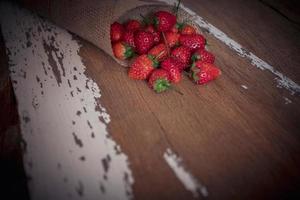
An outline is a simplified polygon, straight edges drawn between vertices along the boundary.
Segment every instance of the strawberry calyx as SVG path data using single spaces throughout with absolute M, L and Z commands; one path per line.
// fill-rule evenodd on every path
M 125 45 L 125 51 L 124 55 L 126 59 L 129 58 L 133 57 L 134 55 L 134 51 L 132 47 L 128 45 Z
M 200 59 L 200 55 L 198 53 L 194 53 L 191 58 L 192 62 L 195 62 Z
M 153 24 L 156 29 L 158 28 L 159 24 L 159 19 L 156 17 L 154 17 L 152 21 Z
M 154 83 L 153 88 L 155 92 L 160 93 L 170 88 L 171 85 L 169 81 L 163 78 L 164 79 L 157 79 Z
M 149 25 L 154 24 L 154 21 L 153 23 L 154 19 L 152 19 L 149 17 L 145 17 L 144 15 L 140 14 L 140 15 L 142 19 L 142 23 L 144 26 L 148 26 Z
M 194 61 L 191 67 L 190 77 L 196 82 L 200 80 L 199 76 L 198 75 L 198 74 L 201 70 L 197 67 L 196 66 Z
M 155 68 L 157 68 L 159 66 L 159 62 L 156 58 L 156 57 L 150 54 L 148 54 L 147 57 L 152 61 L 153 65 L 151 65 Z
M 200 79 L 197 74 L 199 74 L 197 72 L 193 71 L 192 71 L 191 75 L 192 79 L 196 82 L 200 80 Z
M 177 22 L 176 25 L 175 25 L 178 30 L 181 31 L 185 25 L 185 23 L 183 23 Z

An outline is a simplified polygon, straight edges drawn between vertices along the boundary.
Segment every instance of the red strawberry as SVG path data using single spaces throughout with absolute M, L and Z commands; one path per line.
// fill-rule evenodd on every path
M 161 63 L 161 68 L 164 69 L 169 72 L 170 77 L 170 81 L 173 83 L 177 83 L 180 82 L 181 78 L 181 72 L 180 67 L 181 69 L 181 63 L 174 58 L 172 57 L 170 57 L 166 59 Z
M 191 76 L 193 80 L 196 84 L 204 84 L 216 79 L 221 73 L 221 71 L 214 65 L 210 63 L 206 63 L 201 61 L 198 61 L 194 63 L 191 69 Z
M 179 29 L 179 26 L 177 22 L 171 29 L 170 31 L 174 33 L 178 33 L 179 31 L 178 27 Z
M 198 50 L 193 54 L 192 59 L 194 61 L 198 61 L 198 60 L 209 63 L 213 64 L 215 60 L 215 56 L 210 52 L 209 52 L 204 49 L 200 49 L 202 50 Z
M 163 32 L 170 30 L 176 23 L 176 16 L 168 12 L 164 11 L 159 11 L 155 13 L 154 14 L 154 24 L 158 31 Z
M 123 35 L 122 40 L 124 42 L 128 45 L 134 48 L 135 50 L 134 36 L 134 32 L 132 31 L 127 31 L 129 30 L 125 31 Z
M 199 34 L 194 34 L 190 35 L 181 35 L 179 39 L 180 44 L 189 48 L 192 50 L 200 49 L 204 49 L 206 42 L 206 40 L 203 35 Z
M 184 24 L 183 27 L 182 27 L 180 32 L 182 33 L 180 34 L 192 35 L 190 34 L 195 34 L 196 33 L 196 29 L 192 26 L 188 24 Z
M 171 86 L 170 81 L 169 73 L 166 70 L 162 69 L 155 69 L 151 74 L 149 78 L 148 83 L 151 89 L 152 88 L 155 92 L 159 93 L 167 90 Z
M 165 44 L 161 43 L 162 44 L 159 44 L 153 47 L 148 53 L 148 55 L 151 55 L 156 58 L 159 62 L 165 59 L 166 58 L 168 53 L 167 48 Z
M 141 27 L 141 23 L 137 20 L 132 20 L 134 19 L 130 20 L 125 24 L 125 28 L 126 30 L 135 31 L 140 29 Z
M 127 59 L 132 57 L 134 53 L 132 48 L 131 47 L 127 45 L 122 42 L 118 42 L 114 44 L 113 45 L 113 52 L 116 58 L 123 60 Z
M 153 46 L 154 42 L 154 38 L 152 34 L 148 32 L 144 31 L 139 31 L 135 33 L 135 37 L 134 42 L 136 46 L 137 53 L 141 55 L 142 54 L 146 54 L 151 47 Z
M 154 44 L 158 44 L 160 42 L 161 38 L 160 33 L 157 31 L 155 29 L 153 25 L 148 25 L 145 29 L 145 31 L 152 33 L 154 38 Z
M 120 40 L 121 39 L 124 32 L 124 28 L 120 23 L 116 22 L 115 21 L 112 25 L 111 23 L 110 32 L 110 38 L 112 42 L 115 42 Z
M 171 52 L 171 54 L 172 56 L 178 59 L 178 60 L 184 64 L 184 68 L 188 67 L 188 66 L 190 62 L 191 57 L 191 53 L 190 49 L 184 46 L 180 46 L 176 48 Z
M 172 27 L 171 32 L 177 33 L 180 32 L 182 34 L 188 34 L 186 35 L 194 34 L 196 33 L 196 29 L 192 26 L 188 24 L 184 23 L 180 23 L 178 22 Z
M 172 31 L 167 31 L 169 32 L 165 32 L 165 35 L 166 41 L 169 47 L 173 47 L 179 44 L 179 40 L 180 34 L 171 32 Z
M 152 71 L 158 66 L 158 62 L 157 61 L 153 56 L 144 54 L 139 56 L 133 61 L 133 62 L 130 67 L 128 74 L 130 78 L 138 80 L 146 80 Z
M 161 67 L 167 69 L 171 67 L 169 66 L 174 67 L 178 68 L 181 73 L 185 67 L 185 65 L 177 59 L 173 57 L 170 57 L 168 58 L 161 63 Z

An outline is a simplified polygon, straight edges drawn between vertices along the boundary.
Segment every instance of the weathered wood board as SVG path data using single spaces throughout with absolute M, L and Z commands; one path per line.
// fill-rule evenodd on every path
M 299 187 L 300 147 L 299 134 L 300 130 L 299 73 L 299 58 L 296 53 L 299 48 L 299 31 L 254 1 L 241 4 L 238 0 L 229 5 L 226 1 L 219 1 L 219 7 L 205 1 L 184 1 L 185 9 L 195 11 L 195 18 L 206 32 L 211 50 L 217 57 L 217 64 L 222 70 L 223 74 L 218 80 L 206 86 L 195 86 L 186 77 L 177 87 L 184 95 L 171 91 L 159 95 L 152 92 L 144 82 L 130 80 L 127 76 L 126 71 L 100 50 L 65 31 L 25 11 L 1 6 L 1 24 L 8 54 L 11 76 L 18 102 L 22 133 L 27 145 L 24 155 L 26 171 L 33 179 L 29 182 L 32 199 L 63 199 L 71 197 L 75 199 L 205 199 L 264 199 L 283 198 L 296 193 Z M 256 12 L 265 14 L 265 19 L 258 20 L 259 16 Z M 275 30 L 280 33 L 275 37 L 270 37 Z M 267 23 L 267 19 L 275 20 Z M 235 11 L 230 12 L 229 6 Z M 224 8 L 222 12 L 217 8 Z M 243 23 L 246 18 L 248 23 Z
M 14 88 L 17 97 L 19 113 L 21 118 L 21 127 L 23 138 L 26 143 L 25 156 L 25 167 L 28 175 L 32 180 L 29 184 L 32 199 L 100 199 L 125 199 L 130 198 L 131 194 L 132 175 L 127 162 L 127 156 L 122 153 L 119 147 L 110 136 L 106 129 L 110 119 L 105 109 L 98 101 L 101 95 L 99 88 L 95 83 L 85 75 L 85 68 L 78 53 L 80 46 L 67 31 L 58 28 L 27 11 L 20 9 L 4 2 L 1 6 L 1 19 L 2 31 L 6 44 L 9 60 L 10 70 Z

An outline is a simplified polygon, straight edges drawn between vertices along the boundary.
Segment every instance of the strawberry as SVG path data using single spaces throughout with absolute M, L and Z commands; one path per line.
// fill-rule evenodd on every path
M 177 22 L 175 25 L 174 24 L 170 31 L 174 33 L 178 33 L 179 31 L 178 27 L 179 28 L 178 23 Z
M 176 83 L 180 82 L 181 78 L 181 72 L 180 67 L 181 69 L 181 63 L 174 58 L 172 57 L 170 57 L 166 59 L 161 63 L 161 68 L 164 69 L 169 72 L 170 80 L 172 83 Z
M 188 67 L 188 66 L 190 62 L 191 57 L 191 53 L 190 49 L 184 46 L 180 46 L 176 48 L 171 52 L 171 54 L 172 56 L 178 59 L 178 60 L 184 64 L 184 68 Z
M 196 29 L 192 26 L 188 24 L 184 24 L 182 28 L 181 29 L 180 33 L 183 34 L 189 35 L 194 34 L 196 33 Z
M 221 71 L 214 65 L 210 63 L 206 63 L 201 61 L 197 61 L 192 65 L 191 72 L 191 77 L 196 84 L 204 84 L 209 82 L 217 78 L 221 73 Z
M 123 60 L 125 60 L 132 57 L 134 53 L 133 49 L 129 46 L 125 44 L 122 42 L 116 42 L 118 43 L 114 43 L 112 49 L 113 47 L 113 52 L 116 58 Z
M 110 36 L 111 42 L 116 42 L 120 40 L 121 39 L 124 32 L 124 28 L 120 23 L 116 22 L 115 21 L 112 25 L 111 23 L 110 32 Z
M 154 42 L 154 38 L 152 34 L 148 32 L 144 31 L 139 31 L 135 33 L 135 35 L 134 42 L 136 47 L 137 53 L 141 55 L 142 54 L 146 54 L 151 47 L 153 46 Z
M 203 35 L 199 34 L 193 34 L 189 35 L 181 35 L 179 39 L 180 44 L 189 48 L 193 51 L 199 49 L 204 49 L 206 42 L 206 40 Z
M 154 38 L 153 41 L 154 39 L 154 44 L 158 44 L 160 42 L 161 38 L 160 33 L 157 31 L 155 29 L 153 25 L 148 25 L 145 29 L 145 31 L 152 33 Z
M 131 31 L 135 31 L 140 29 L 141 27 L 141 23 L 137 20 L 131 19 L 133 20 L 129 20 L 125 25 L 125 29 Z
M 186 35 L 194 34 L 196 33 L 196 29 L 192 26 L 188 24 L 184 23 L 180 23 L 178 22 L 172 27 L 171 32 L 177 33 L 180 32 L 182 34 L 188 34 Z
M 185 67 L 185 65 L 177 59 L 173 57 L 170 57 L 168 58 L 161 63 L 161 67 L 166 69 L 167 71 L 170 68 L 178 68 L 180 73 L 181 72 L 182 72 Z
M 161 43 L 162 44 L 159 44 L 153 47 L 148 53 L 150 55 L 154 56 L 159 62 L 165 59 L 166 58 L 168 53 L 167 48 L 165 44 Z
M 155 13 L 154 14 L 154 24 L 157 30 L 161 32 L 164 32 L 170 30 L 176 23 L 176 16 L 166 11 L 159 11 Z
M 130 78 L 138 80 L 146 80 L 151 73 L 158 65 L 158 63 L 156 59 L 151 55 L 148 55 L 145 54 L 138 56 L 133 62 L 130 67 L 128 74 Z
M 179 44 L 179 40 L 180 34 L 169 31 L 167 31 L 166 33 L 165 31 L 166 44 L 167 42 L 168 46 L 172 48 L 173 47 Z
M 215 60 L 215 56 L 210 52 L 209 52 L 204 49 L 199 50 L 201 49 L 197 50 L 192 56 L 192 60 L 194 61 L 198 61 L 198 60 L 209 63 L 213 64 Z
M 122 40 L 123 42 L 130 46 L 134 49 L 135 49 L 134 36 L 134 32 L 129 30 L 126 30 L 123 35 Z
M 171 84 L 170 83 L 170 79 L 169 74 L 166 70 L 162 69 L 155 69 L 151 74 L 149 78 L 148 83 L 151 89 L 152 88 L 155 92 L 159 93 L 165 91 L 170 88 Z

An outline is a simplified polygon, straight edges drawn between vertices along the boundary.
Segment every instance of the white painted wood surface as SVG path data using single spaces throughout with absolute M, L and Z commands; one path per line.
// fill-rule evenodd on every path
M 12 81 L 18 104 L 18 110 L 21 117 L 21 129 L 23 138 L 27 145 L 24 154 L 24 158 L 26 173 L 30 177 L 29 186 L 31 199 L 36 200 L 57 199 L 84 199 L 88 200 L 99 199 L 131 199 L 133 178 L 126 155 L 122 153 L 118 145 L 110 136 L 107 130 L 107 125 L 110 121 L 109 115 L 100 103 L 101 92 L 96 83 L 85 75 L 85 68 L 78 53 L 80 46 L 68 32 L 57 27 L 25 10 L 16 7 L 10 4 L 2 2 L 0 7 L 2 32 L 7 50 Z
M 184 165 L 183 162 L 182 158 L 181 158 L 177 155 L 169 148 L 165 151 L 164 156 L 164 158 L 167 163 L 169 166 L 186 189 L 186 190 L 191 191 L 193 195 L 195 198 L 206 197 L 208 196 L 208 192 L 206 187 L 189 172 Z

